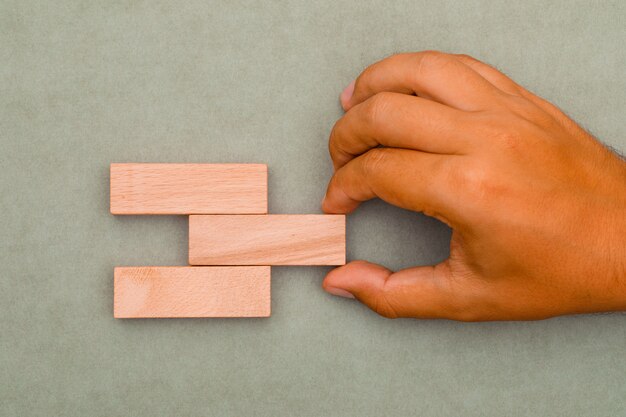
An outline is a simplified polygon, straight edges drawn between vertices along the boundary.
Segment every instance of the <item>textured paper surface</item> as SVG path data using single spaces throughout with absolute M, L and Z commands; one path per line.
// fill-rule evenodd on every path
M 252 416 L 622 416 L 626 407 L 626 318 L 622 315 L 580 316 L 532 323 L 460 324 L 444 321 L 385 320 L 352 301 L 327 295 L 319 288 L 327 267 L 275 267 L 272 272 L 272 317 L 268 319 L 116 320 L 112 317 L 114 265 L 185 265 L 187 261 L 187 220 L 174 217 L 116 217 L 109 214 L 108 176 L 110 162 L 252 162 L 269 164 L 269 213 L 317 213 L 332 169 L 327 150 L 327 135 L 341 112 L 336 96 L 364 66 L 393 52 L 433 48 L 472 54 L 495 65 L 532 90 L 554 102 L 609 144 L 626 152 L 625 2 L 565 1 L 294 1 L 59 1 L 3 0 L 0 4 L 0 370 L 0 416 L 155 416 L 159 415 Z M 364 258 L 396 268 L 439 261 L 447 256 L 449 231 L 435 221 L 373 201 L 347 218 L 348 259 Z

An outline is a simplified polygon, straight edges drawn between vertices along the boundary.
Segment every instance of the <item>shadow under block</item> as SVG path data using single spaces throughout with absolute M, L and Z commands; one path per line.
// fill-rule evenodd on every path
M 194 265 L 345 265 L 346 240 L 345 235 L 345 215 L 207 215 L 189 217 L 189 264 Z
M 210 317 L 269 317 L 271 308 L 270 281 L 270 266 L 243 266 L 239 267 L 116 267 L 114 274 L 114 318 L 177 318 Z
M 110 209 L 112 214 L 121 215 L 176 215 L 199 214 L 267 214 L 267 166 L 263 164 L 171 164 L 115 163 L 110 165 Z

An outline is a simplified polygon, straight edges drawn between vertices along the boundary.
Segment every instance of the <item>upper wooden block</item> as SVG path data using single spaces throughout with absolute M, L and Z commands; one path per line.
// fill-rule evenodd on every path
M 110 165 L 110 209 L 112 214 L 125 215 L 166 215 L 209 214 L 260 214 L 267 213 L 267 166 L 263 164 L 155 164 L 133 163 L 115 163 Z
M 270 266 L 246 266 L 242 267 L 115 267 L 114 278 L 114 318 L 166 318 L 219 317 L 266 317 L 270 315 L 271 304 L 270 285 Z
M 218 215 L 208 216 L 189 216 L 189 264 L 194 265 L 345 265 L 346 242 L 345 237 L 345 215 L 246 215 L 242 216 Z

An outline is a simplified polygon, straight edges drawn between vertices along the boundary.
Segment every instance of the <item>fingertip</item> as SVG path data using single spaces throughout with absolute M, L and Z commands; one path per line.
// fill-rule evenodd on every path
M 355 299 L 355 296 L 351 293 L 343 289 L 334 287 L 326 286 L 325 285 L 324 290 L 327 292 L 332 295 L 342 297 L 344 298 Z
M 383 266 L 365 261 L 353 261 L 345 265 L 337 268 L 328 273 L 322 284 L 324 290 L 334 295 L 346 296 L 346 292 L 354 298 L 358 298 L 368 292 L 379 286 L 392 272 Z
M 332 214 L 346 214 L 350 213 L 356 209 L 361 202 L 356 201 L 351 198 L 340 188 L 335 185 L 332 180 L 322 201 L 322 209 L 325 213 Z
M 340 95 L 340 101 L 343 108 L 346 112 L 350 107 L 350 101 L 352 97 L 354 90 L 355 85 L 355 81 L 353 80 L 342 92 Z

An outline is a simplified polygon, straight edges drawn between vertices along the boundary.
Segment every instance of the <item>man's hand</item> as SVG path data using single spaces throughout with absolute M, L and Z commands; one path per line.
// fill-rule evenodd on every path
M 341 103 L 346 112 L 333 128 L 328 145 L 335 169 L 322 208 L 327 213 L 350 213 L 362 202 L 377 197 L 394 205 L 433 216 L 453 228 L 449 259 L 437 265 L 411 268 L 394 273 L 381 266 L 357 260 L 330 272 L 322 285 L 329 293 L 356 298 L 385 317 L 446 318 L 465 321 L 542 319 L 562 314 L 626 310 L 626 164 L 553 105 L 534 95 L 492 67 L 467 56 L 430 52 L 394 55 L 367 68 L 341 95 Z

